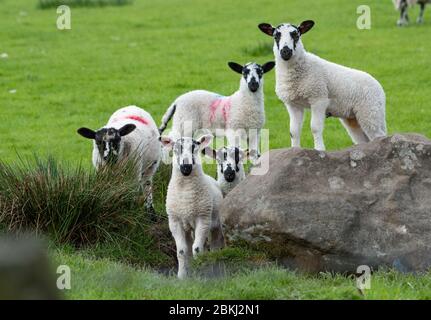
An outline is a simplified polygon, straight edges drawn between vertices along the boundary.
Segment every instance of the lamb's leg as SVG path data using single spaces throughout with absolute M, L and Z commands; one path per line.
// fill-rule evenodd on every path
M 402 0 L 400 6 L 400 17 L 397 23 L 398 27 L 399 26 L 407 25 L 408 23 L 408 16 L 407 12 L 408 8 L 408 5 L 406 0 Z
M 213 250 L 217 250 L 223 248 L 225 245 L 225 240 L 218 212 L 213 212 L 213 215 L 211 223 L 210 236 L 210 249 Z
M 385 115 L 384 111 L 381 107 L 375 108 L 371 108 L 360 108 L 356 114 L 356 118 L 359 125 L 366 136 L 371 141 L 379 137 L 386 136 L 387 132 L 386 126 Z
M 154 208 L 153 205 L 153 196 L 152 179 L 150 179 L 145 183 L 146 191 L 147 195 L 146 196 L 145 204 L 146 212 L 149 214 L 154 214 L 156 213 Z
M 369 141 L 369 140 L 360 127 L 356 119 L 344 119 L 340 118 L 340 121 L 348 132 L 354 144 L 364 143 Z
M 159 165 L 159 161 L 154 161 L 149 168 L 142 168 L 143 172 L 141 176 L 141 186 L 142 190 L 141 190 L 146 198 L 145 199 L 145 204 L 146 212 L 150 215 L 153 220 L 155 220 L 156 216 L 156 212 L 153 205 L 153 177 Z
M 311 106 L 311 129 L 314 140 L 314 149 L 321 151 L 325 151 L 325 146 L 323 138 L 323 134 L 324 124 L 326 117 L 326 111 L 329 105 L 329 99 L 322 99 L 314 102 Z
M 426 3 L 424 2 L 420 2 L 420 12 L 419 16 L 417 20 L 417 23 L 422 24 L 423 22 L 425 7 L 426 7 Z
M 186 233 L 182 226 L 178 221 L 174 221 L 169 218 L 169 227 L 172 234 L 174 238 L 176 244 L 178 264 L 178 278 L 183 279 L 187 277 L 189 271 L 190 249 L 188 246 L 188 242 L 187 240 Z
M 199 254 L 203 252 L 204 250 L 205 243 L 209 236 L 210 222 L 208 218 L 198 217 L 196 221 L 195 234 L 195 236 L 193 246 L 193 256 L 195 257 Z
M 286 105 L 286 107 L 288 111 L 290 119 L 290 131 L 291 143 L 291 147 L 300 147 L 300 140 L 303 123 L 304 114 L 304 110 L 303 108 L 290 105 Z
M 260 138 L 260 130 L 258 129 L 252 129 L 254 130 L 250 130 L 247 134 L 247 147 L 250 152 L 250 154 L 254 155 L 250 159 L 250 160 L 253 165 L 257 165 L 260 154 L 259 144 Z M 251 151 L 255 151 L 256 152 L 251 152 Z

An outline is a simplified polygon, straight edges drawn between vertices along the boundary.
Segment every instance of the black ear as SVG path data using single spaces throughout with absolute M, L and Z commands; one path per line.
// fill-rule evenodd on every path
M 275 28 L 271 25 L 267 23 L 262 23 L 258 25 L 258 28 L 264 33 L 270 36 L 274 36 L 273 35 Z
M 240 74 L 242 74 L 243 68 L 243 66 L 237 63 L 233 62 L 229 62 L 228 64 L 231 69 L 236 72 Z
M 77 133 L 84 137 L 88 139 L 95 139 L 96 132 L 88 128 L 82 127 L 77 130 Z
M 125 125 L 119 129 L 119 132 L 120 136 L 125 136 L 132 132 L 132 131 L 136 129 L 136 126 L 133 124 L 127 124 Z
M 262 67 L 264 73 L 266 73 L 270 71 L 274 68 L 275 64 L 274 60 L 269 62 L 265 63 Z
M 310 20 L 308 20 L 303 22 L 302 22 L 298 28 L 299 31 L 301 35 L 304 34 L 310 30 L 314 25 L 315 24 L 314 21 Z
M 216 159 L 216 151 L 210 147 L 205 147 L 207 148 L 202 149 L 202 154 L 211 158 Z

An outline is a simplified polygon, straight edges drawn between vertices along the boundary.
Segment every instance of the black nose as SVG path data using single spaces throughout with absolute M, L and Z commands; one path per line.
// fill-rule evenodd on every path
M 224 177 L 227 182 L 233 182 L 235 179 L 235 172 L 229 165 L 226 170 L 224 172 Z
M 282 48 L 280 52 L 281 57 L 286 61 L 287 61 L 292 57 L 292 53 L 293 53 L 291 49 L 286 46 Z
M 256 78 L 252 78 L 248 84 L 249 90 L 253 92 L 256 92 L 258 90 L 259 86 L 258 82 L 254 79 Z
M 191 174 L 192 170 L 192 164 L 181 164 L 180 166 L 180 170 L 183 175 L 185 176 L 189 176 Z

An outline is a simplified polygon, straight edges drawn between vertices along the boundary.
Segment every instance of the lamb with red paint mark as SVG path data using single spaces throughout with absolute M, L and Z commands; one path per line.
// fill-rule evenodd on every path
M 166 112 L 162 119 L 162 123 L 159 129 L 160 134 L 164 132 L 170 120 L 173 119 L 171 137 L 177 137 L 185 136 L 192 137 L 199 130 L 203 129 L 208 130 L 215 135 L 220 136 L 226 136 L 228 141 L 229 146 L 241 147 L 241 141 L 249 140 L 249 148 L 258 151 L 254 154 L 258 155 L 260 132 L 264 125 L 265 121 L 263 84 L 263 76 L 273 68 L 275 63 L 271 61 L 261 65 L 253 62 L 242 65 L 232 62 L 228 63 L 229 67 L 234 71 L 241 74 L 240 87 L 236 92 L 229 96 L 225 96 L 212 92 L 204 90 L 196 90 L 188 92 L 178 97 L 171 105 Z M 253 129 L 259 134 L 246 136 Z M 242 135 L 237 134 L 241 131 Z
M 109 119 L 106 125 L 96 131 L 83 127 L 78 129 L 78 133 L 84 137 L 93 140 L 92 163 L 97 170 L 104 166 L 121 161 L 132 156 L 136 157 L 137 165 L 137 176 L 139 180 L 142 191 L 147 193 L 146 205 L 149 212 L 154 212 L 152 197 L 152 180 L 160 162 L 162 145 L 159 140 L 159 136 L 157 127 L 151 115 L 144 110 L 136 106 L 127 106 L 114 112 Z

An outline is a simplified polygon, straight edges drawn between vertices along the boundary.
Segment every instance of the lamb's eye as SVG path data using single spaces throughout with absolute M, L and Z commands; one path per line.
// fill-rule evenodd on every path
M 280 41 L 281 37 L 281 33 L 277 32 L 274 36 L 275 39 L 278 43 Z
M 295 32 L 291 32 L 290 34 L 292 38 L 294 41 L 298 41 L 299 40 L 299 36 L 298 32 L 294 31 Z

